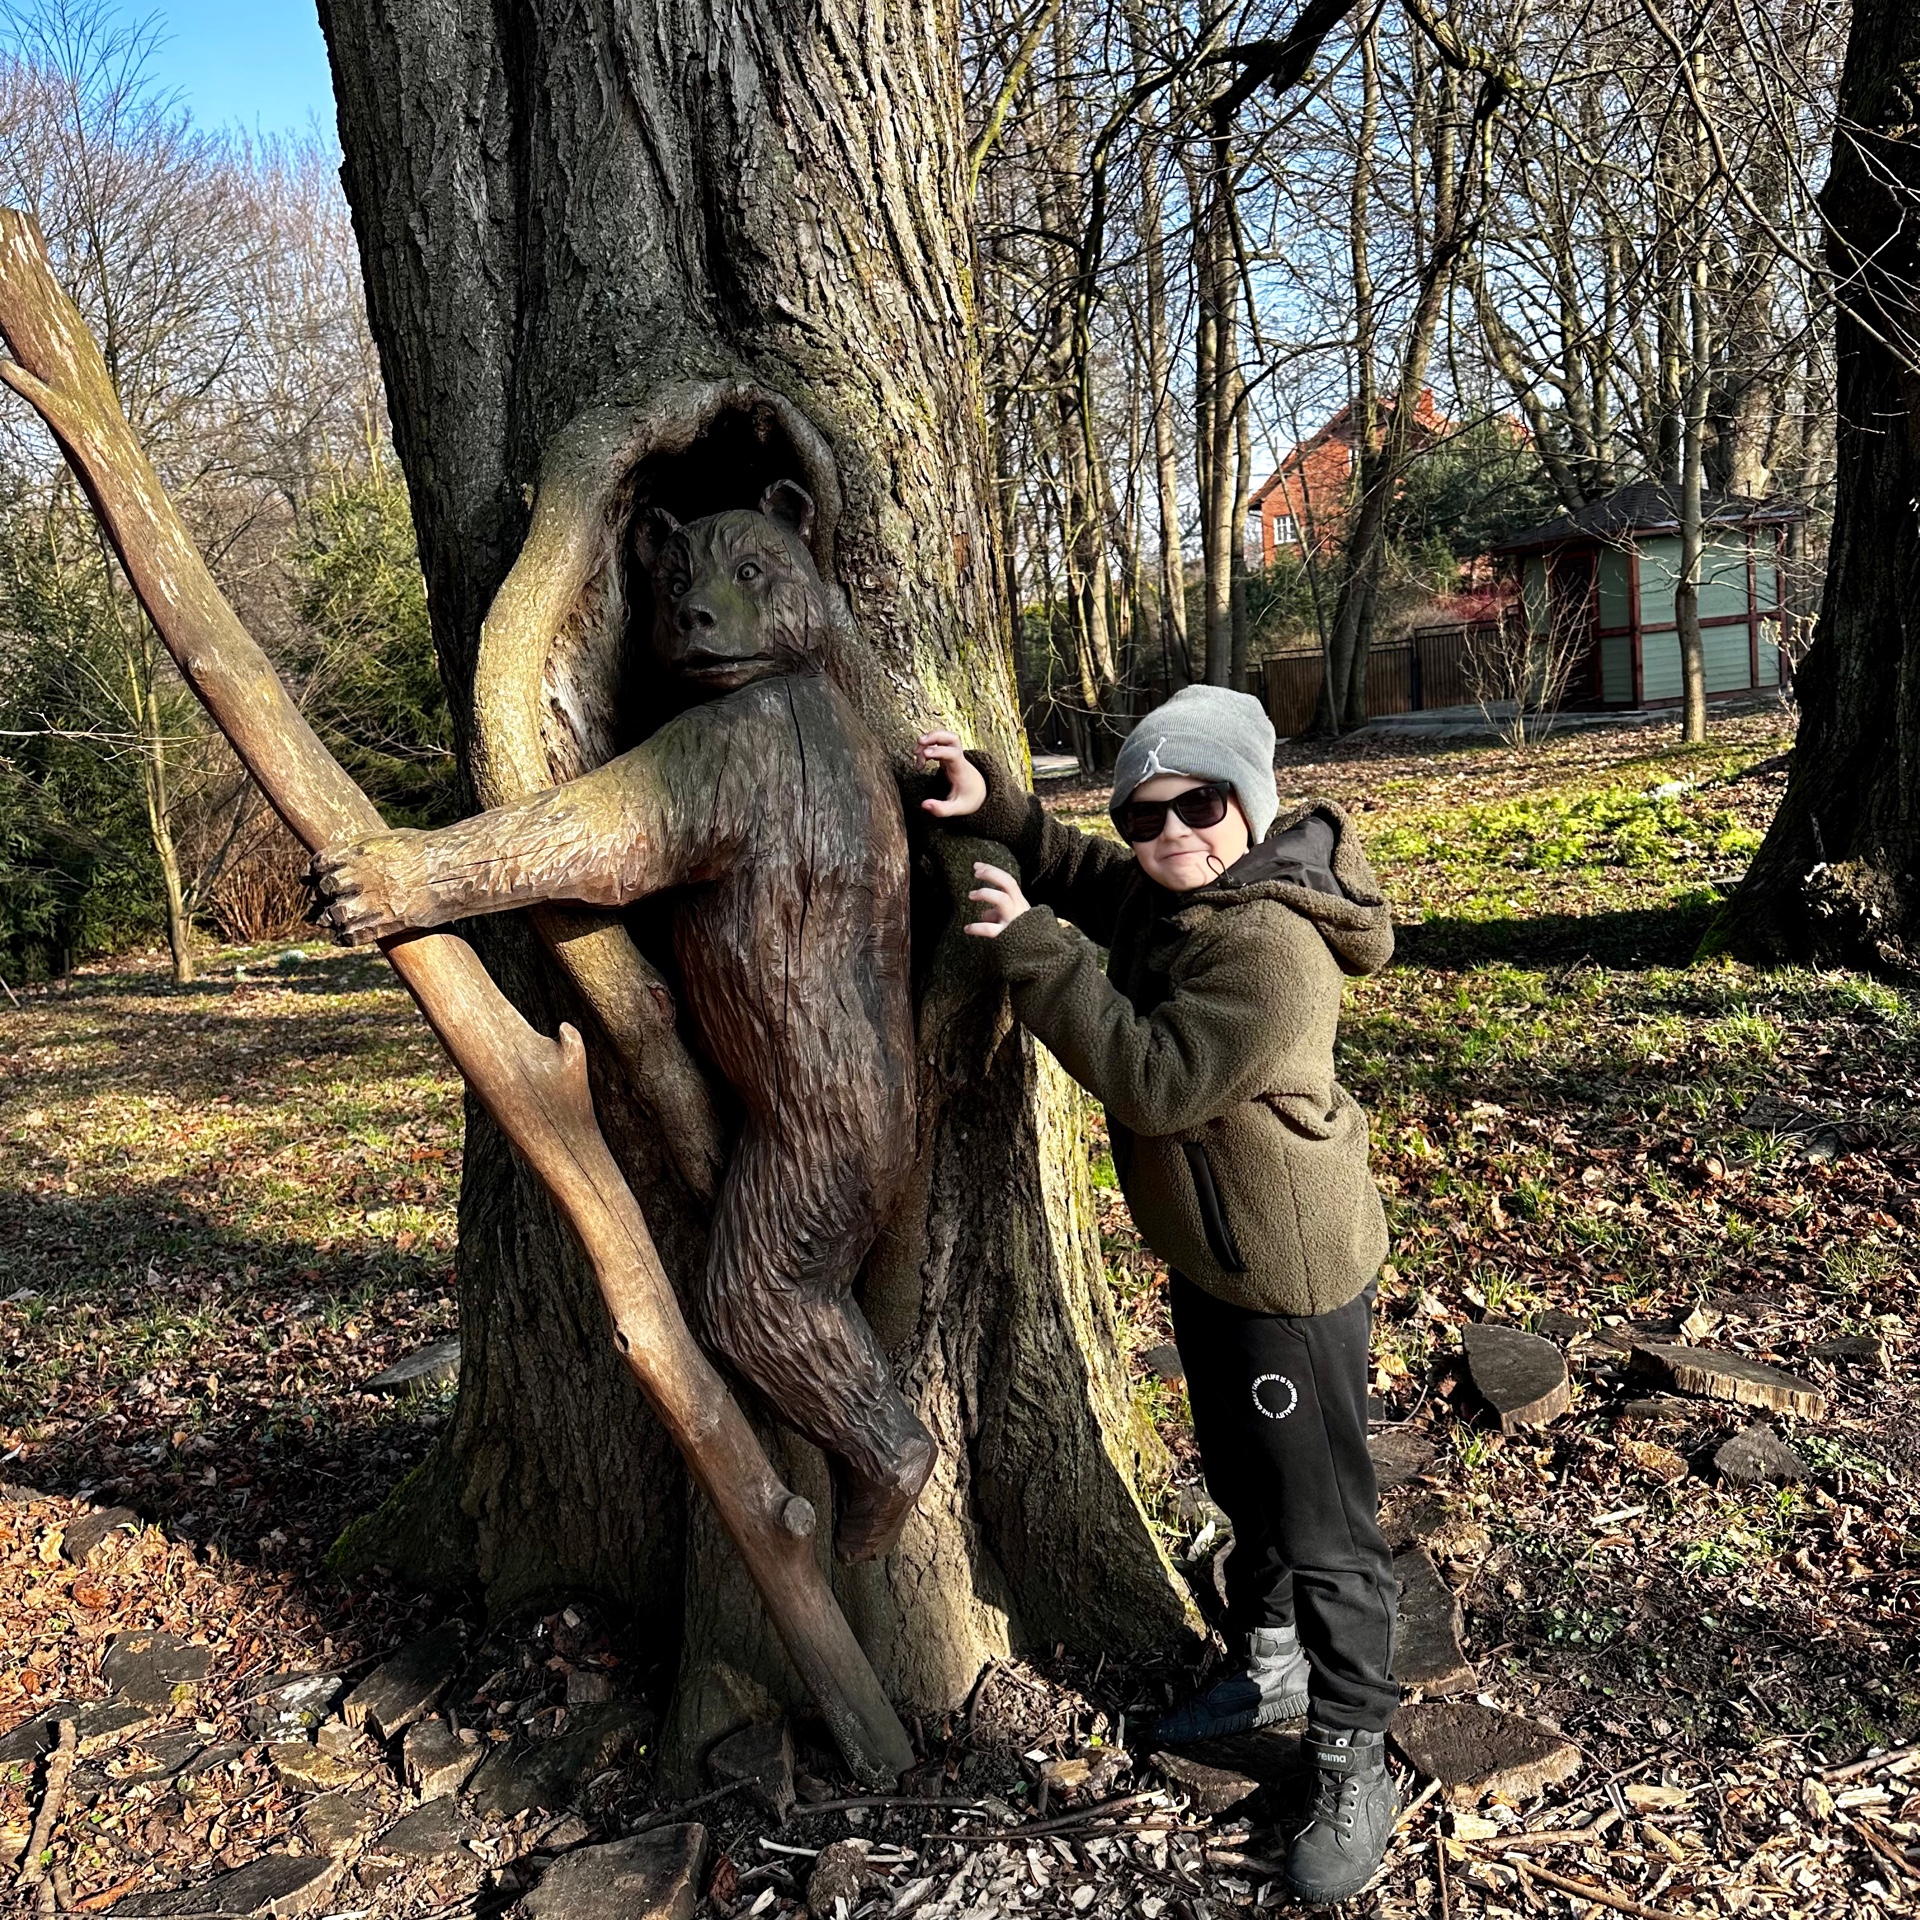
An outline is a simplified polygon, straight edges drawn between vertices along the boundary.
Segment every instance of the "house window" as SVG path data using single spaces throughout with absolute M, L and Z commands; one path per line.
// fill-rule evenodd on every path
M 1276 546 L 1282 545 L 1297 544 L 1299 539 L 1295 517 L 1290 514 L 1275 515 L 1272 523 L 1273 529 L 1273 541 Z

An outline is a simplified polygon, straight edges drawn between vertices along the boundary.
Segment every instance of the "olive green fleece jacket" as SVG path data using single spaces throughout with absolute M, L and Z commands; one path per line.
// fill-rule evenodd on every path
M 1010 847 L 1032 906 L 991 941 L 991 965 L 1009 986 L 1016 1015 L 1106 1107 L 1117 1170 L 1139 1231 L 1158 1257 L 1213 1294 L 1255 1312 L 1311 1316 L 1341 1307 L 1374 1280 L 1388 1247 L 1384 1212 L 1369 1172 L 1367 1117 L 1334 1078 L 1333 1049 L 1344 975 L 1369 973 L 1392 955 L 1391 917 L 1350 821 L 1331 801 L 1284 809 L 1265 840 L 1212 885 L 1178 894 L 1151 882 L 1125 847 L 1064 827 L 985 755 L 971 756 L 988 780 L 988 800 L 963 826 Z M 1109 950 L 1104 974 L 1091 939 Z

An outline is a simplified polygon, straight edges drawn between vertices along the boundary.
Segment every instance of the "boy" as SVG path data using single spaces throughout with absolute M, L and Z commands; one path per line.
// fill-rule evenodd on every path
M 1370 1303 L 1388 1235 L 1368 1169 L 1366 1117 L 1334 1079 L 1332 1054 L 1343 975 L 1371 971 L 1391 957 L 1391 920 L 1345 814 L 1319 800 L 1279 814 L 1272 725 L 1256 699 L 1220 688 L 1185 688 L 1132 730 L 1117 759 L 1110 814 L 1133 852 L 1060 825 L 985 756 L 967 756 L 951 733 L 924 735 L 920 750 L 948 776 L 949 796 L 922 805 L 1012 849 L 1025 879 L 977 864 L 979 918 L 965 930 L 987 942 L 1019 1018 L 1106 1107 L 1116 1167 L 1142 1237 L 1169 1266 L 1172 1308 L 1207 1485 L 1235 1528 L 1226 1579 L 1236 1666 L 1158 1725 L 1159 1741 L 1203 1740 L 1308 1714 L 1307 1750 L 1316 1770 L 1311 1816 L 1288 1855 L 1288 1880 L 1304 1900 L 1330 1903 L 1357 1895 L 1378 1868 L 1400 1809 L 1383 1742 L 1399 1690 L 1390 1678 L 1396 1592 L 1366 1441 Z M 1090 939 L 1109 949 L 1104 976 Z

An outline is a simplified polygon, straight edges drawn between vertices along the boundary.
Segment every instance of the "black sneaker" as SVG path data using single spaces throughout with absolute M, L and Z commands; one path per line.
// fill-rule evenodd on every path
M 1203 1693 L 1197 1695 L 1156 1723 L 1153 1738 L 1161 1743 L 1181 1744 L 1226 1737 L 1300 1717 L 1308 1710 L 1309 1667 L 1292 1625 L 1258 1630 L 1251 1635 L 1247 1659 Z
M 1401 1810 L 1398 1790 L 1386 1763 L 1384 1733 L 1309 1725 L 1303 1745 L 1316 1771 L 1309 1820 L 1294 1841 L 1288 1856 L 1286 1878 L 1295 1895 L 1309 1904 L 1330 1905 L 1358 1895 L 1381 1865 Z

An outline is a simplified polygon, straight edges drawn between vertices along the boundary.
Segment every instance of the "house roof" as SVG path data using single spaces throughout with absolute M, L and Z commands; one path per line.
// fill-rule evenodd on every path
M 1571 543 L 1623 541 L 1637 534 L 1677 532 L 1680 523 L 1676 493 L 1660 483 L 1644 482 L 1631 485 L 1533 528 L 1512 535 L 1491 547 L 1491 554 L 1527 553 Z M 1704 494 L 1702 500 L 1703 523 L 1715 526 L 1789 525 L 1806 518 L 1806 507 L 1786 500 L 1761 501 L 1738 495 Z
M 1352 401 L 1342 405 L 1319 429 L 1293 446 L 1270 475 L 1250 496 L 1249 509 L 1258 509 L 1275 490 L 1283 488 L 1289 474 L 1302 472 L 1311 456 L 1324 447 L 1337 444 L 1350 450 L 1358 437 Z M 1437 433 L 1451 430 L 1451 424 L 1438 412 L 1431 387 L 1422 387 L 1417 397 L 1414 410 L 1416 423 Z M 1398 402 L 1393 396 L 1381 396 L 1376 403 L 1377 415 L 1383 420 L 1393 413 Z

